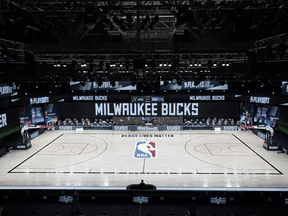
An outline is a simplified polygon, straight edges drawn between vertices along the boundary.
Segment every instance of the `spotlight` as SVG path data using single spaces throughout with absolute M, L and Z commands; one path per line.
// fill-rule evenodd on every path
M 85 9 L 86 14 L 87 14 L 85 18 L 85 22 L 86 26 L 88 29 L 88 30 L 92 30 L 95 26 L 95 21 L 96 19 L 94 7 L 93 5 L 87 5 Z
M 159 22 L 159 17 L 160 16 L 156 15 L 151 22 L 149 26 L 149 29 L 152 30 L 153 30 L 156 23 Z
M 8 51 L 6 50 L 1 50 L 1 55 L 2 53 L 3 58 L 7 58 L 8 56 Z
M 146 26 L 149 24 L 150 20 L 150 16 L 149 15 L 145 15 L 147 16 L 143 19 L 141 27 L 142 30 L 146 29 Z

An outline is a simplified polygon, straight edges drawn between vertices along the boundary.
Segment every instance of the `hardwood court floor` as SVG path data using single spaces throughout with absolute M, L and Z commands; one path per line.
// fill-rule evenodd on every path
M 32 148 L 25 150 L 15 150 L 0 158 L 0 186 L 4 187 L 11 186 L 84 187 L 125 187 L 130 184 L 140 183 L 143 178 L 147 184 L 153 184 L 160 188 L 178 189 L 217 188 L 261 188 L 286 189 L 288 184 L 288 165 L 288 154 L 277 154 L 277 151 L 268 151 L 263 148 L 263 140 L 250 132 L 234 131 L 223 131 L 219 132 L 211 131 L 139 131 L 135 132 L 125 131 L 54 131 L 47 132 L 32 140 Z M 136 144 L 140 142 L 153 144 L 154 150 L 151 158 L 135 158 Z M 153 147 L 149 145 L 148 149 Z

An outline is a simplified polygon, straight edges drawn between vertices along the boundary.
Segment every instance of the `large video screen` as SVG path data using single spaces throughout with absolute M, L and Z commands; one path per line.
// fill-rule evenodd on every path
M 35 124 L 44 122 L 44 115 L 42 107 L 31 107 L 31 114 L 32 120 L 32 124 Z
M 160 90 L 228 90 L 228 86 L 227 84 L 221 85 L 219 82 L 215 81 L 210 81 L 208 80 L 202 81 L 199 83 L 197 83 L 193 81 L 182 81 L 180 86 L 176 79 L 172 81 L 169 81 L 165 86 L 164 81 L 160 81 Z
M 0 98 L 3 97 L 7 97 L 13 95 L 11 94 L 15 94 L 17 89 L 16 90 L 16 85 L 14 83 L 11 85 L 9 85 L 5 83 L 0 83 Z
M 279 107 L 277 106 L 273 106 L 265 104 L 261 104 L 243 103 L 241 107 L 240 115 L 240 119 L 241 121 L 245 121 L 247 125 L 253 125 L 266 126 L 274 128 L 276 124 L 279 119 L 280 113 Z
M 31 110 L 31 106 L 23 106 L 19 108 L 19 121 L 21 126 L 23 127 L 25 125 L 30 125 L 32 122 Z
M 282 84 L 281 93 L 285 95 L 288 95 L 288 81 L 282 81 Z
M 28 105 L 19 108 L 19 114 L 20 124 L 21 126 L 33 124 L 46 124 L 46 125 L 54 122 L 55 123 L 58 119 L 58 108 L 57 104 L 53 103 L 49 104 L 39 104 L 35 106 Z
M 83 84 L 79 82 L 70 82 L 70 90 L 83 90 L 87 91 L 104 90 L 117 90 L 115 91 L 122 90 L 136 90 L 137 88 L 136 84 L 135 86 L 134 84 L 133 87 L 130 81 L 116 81 L 114 86 L 109 82 L 104 82 L 102 83 L 104 84 L 100 85 L 96 82 L 85 82 L 85 84 Z
M 57 104 L 52 103 L 50 104 L 44 104 L 44 108 L 45 118 L 45 123 L 48 124 L 52 124 L 57 122 L 58 118 L 58 108 Z
M 197 83 L 193 81 L 182 81 L 180 85 L 179 84 L 176 79 L 167 83 L 163 81 L 160 81 L 160 90 L 228 90 L 228 86 L 227 84 L 221 85 L 219 82 L 215 81 L 204 80 L 199 83 Z M 100 85 L 96 82 L 87 82 L 83 83 L 77 82 L 70 82 L 70 90 L 83 90 L 87 91 L 92 90 L 92 91 L 97 90 L 117 90 L 115 91 L 122 90 L 137 90 L 137 84 L 135 85 L 131 85 L 133 84 L 129 81 L 115 81 L 115 84 L 112 85 L 111 82 L 104 82 Z

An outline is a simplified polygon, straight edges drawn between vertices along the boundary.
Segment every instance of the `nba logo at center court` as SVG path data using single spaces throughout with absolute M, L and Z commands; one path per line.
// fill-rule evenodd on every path
M 156 147 L 156 143 L 155 142 L 147 141 L 140 141 L 136 143 L 134 154 L 134 158 L 155 158 L 156 156 L 157 151 Z

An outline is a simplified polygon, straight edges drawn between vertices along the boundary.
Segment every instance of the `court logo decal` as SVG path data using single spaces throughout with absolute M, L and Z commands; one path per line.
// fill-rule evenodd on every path
M 134 154 L 134 158 L 141 158 L 139 159 L 148 158 L 155 158 L 157 153 L 156 144 L 155 142 L 147 141 L 140 141 L 136 143 Z

